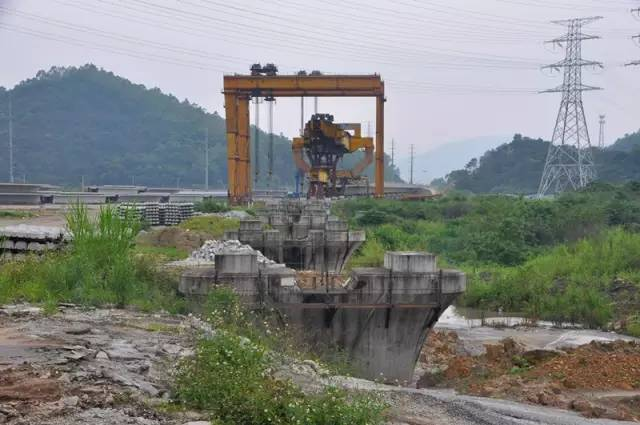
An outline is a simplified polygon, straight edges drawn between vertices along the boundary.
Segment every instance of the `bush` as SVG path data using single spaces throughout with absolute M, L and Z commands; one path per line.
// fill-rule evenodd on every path
M 194 356 L 184 360 L 178 366 L 175 384 L 176 398 L 185 406 L 210 412 L 213 423 L 257 425 L 266 424 L 317 424 L 321 425 L 360 424 L 376 424 L 381 422 L 383 406 L 371 397 L 354 395 L 332 388 L 315 395 L 306 395 L 290 382 L 277 380 L 271 374 L 272 358 L 267 345 L 273 338 L 260 333 L 250 313 L 241 306 L 237 297 L 229 288 L 218 288 L 211 293 L 206 304 L 207 318 L 217 331 L 211 339 L 202 338 L 199 342 Z
M 231 230 L 238 230 L 240 221 L 238 219 L 234 219 L 215 216 L 197 216 L 183 222 L 178 226 L 186 230 L 200 232 L 205 234 L 209 237 L 216 239 L 222 238 L 225 232 Z
M 220 213 L 230 211 L 230 209 L 226 203 L 213 200 L 214 199 L 204 199 L 203 201 L 196 203 L 194 207 L 196 211 L 204 213 Z
M 75 205 L 67 216 L 68 228 L 74 237 L 68 251 L 48 254 L 41 258 L 33 256 L 21 261 L 8 262 L 0 270 L 0 302 L 26 301 L 53 304 L 60 302 L 68 302 L 94 306 L 113 305 L 119 306 L 134 305 L 147 310 L 166 308 L 172 311 L 183 311 L 183 302 L 175 297 L 177 280 L 168 274 L 156 272 L 156 264 L 148 259 L 132 255 L 133 241 L 140 224 L 130 218 L 120 219 L 112 207 L 102 207 L 96 220 L 90 220 L 85 206 Z

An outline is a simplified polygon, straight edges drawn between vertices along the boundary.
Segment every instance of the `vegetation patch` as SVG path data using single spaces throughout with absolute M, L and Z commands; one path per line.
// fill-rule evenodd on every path
M 528 199 L 523 197 L 488 195 L 479 196 L 456 193 L 428 202 L 411 202 L 360 200 L 343 201 L 334 207 L 334 212 L 348 220 L 352 225 L 367 230 L 367 240 L 350 262 L 350 267 L 382 265 L 385 250 L 417 250 L 433 252 L 438 255 L 441 267 L 453 266 L 464 270 L 469 278 L 467 292 L 460 300 L 464 305 L 483 309 L 524 312 L 529 318 L 578 323 L 592 327 L 604 327 L 615 321 L 624 322 L 620 329 L 636 332 L 636 322 L 626 317 L 637 314 L 640 303 L 640 183 L 629 183 L 621 186 L 594 184 L 582 191 L 564 194 L 553 200 Z
M 0 218 L 12 218 L 19 219 L 30 218 L 35 216 L 35 214 L 29 211 L 24 211 L 4 210 L 0 210 Z
M 213 291 L 208 304 L 209 313 L 207 318 L 215 330 L 215 336 L 208 338 L 202 338 L 199 342 L 194 356 L 185 360 L 179 365 L 176 380 L 176 392 L 178 400 L 185 406 L 210 412 L 212 423 L 217 424 L 309 424 L 336 425 L 345 424 L 377 424 L 382 422 L 384 406 L 376 399 L 369 396 L 353 394 L 332 387 L 316 394 L 305 394 L 291 382 L 276 379 L 272 376 L 273 356 L 269 348 L 276 332 L 273 328 L 265 327 L 268 322 L 244 310 L 237 297 L 231 290 L 222 288 Z
M 238 230 L 240 221 L 237 219 L 220 217 L 213 215 L 206 215 L 202 216 L 197 216 L 185 221 L 179 225 L 180 228 L 191 231 L 200 232 L 209 236 L 214 239 L 219 239 L 223 237 L 225 231 L 234 230 Z
M 24 301 L 44 304 L 52 308 L 60 302 L 67 302 L 97 306 L 114 305 L 119 307 L 134 306 L 146 310 L 164 309 L 175 312 L 184 310 L 184 302 L 176 296 L 177 280 L 170 274 L 157 272 L 156 262 L 152 258 L 133 255 L 135 237 L 141 224 L 130 218 L 120 219 L 112 207 L 102 207 L 96 220 L 91 220 L 84 205 L 76 205 L 71 210 L 67 218 L 69 229 L 73 236 L 73 241 L 68 250 L 58 253 L 52 253 L 42 257 L 33 256 L 19 261 L 8 262 L 0 268 L 0 303 Z

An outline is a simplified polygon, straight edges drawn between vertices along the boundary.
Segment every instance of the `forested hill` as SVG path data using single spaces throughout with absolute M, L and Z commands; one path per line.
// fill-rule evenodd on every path
M 627 152 L 630 152 L 636 149 L 640 148 L 640 129 L 639 131 L 631 134 L 628 134 L 621 138 L 616 141 L 611 147 L 611 149 Z
M 205 128 L 209 129 L 209 186 L 222 188 L 227 184 L 225 120 L 215 112 L 210 114 L 198 106 L 163 93 L 157 88 L 149 89 L 91 65 L 78 68 L 53 68 L 21 83 L 11 90 L 0 89 L 0 141 L 6 147 L 6 114 L 10 96 L 13 103 L 15 176 L 21 180 L 25 175 L 28 182 L 47 183 L 78 187 L 83 176 L 86 184 L 129 184 L 134 180 L 137 185 L 199 187 L 204 184 L 204 146 Z M 275 136 L 273 186 L 292 186 L 294 179 L 294 167 L 289 140 L 281 136 Z M 0 181 L 8 180 L 8 154 L 6 148 L 0 148 Z M 261 151 L 261 164 L 267 164 L 266 145 Z M 387 174 L 388 181 L 398 178 L 389 168 Z M 263 133 L 260 140 L 267 140 L 267 135 Z
M 482 157 L 471 159 L 464 169 L 453 171 L 446 178 L 448 184 L 460 190 L 467 190 L 477 193 L 498 193 L 529 194 L 537 192 L 550 142 L 539 139 L 532 139 L 519 135 L 515 135 L 512 142 L 486 152 Z M 615 183 L 636 180 L 640 180 L 640 146 L 626 150 L 617 149 L 621 140 L 611 147 L 604 149 L 594 148 L 594 158 L 596 162 L 598 177 L 600 181 Z

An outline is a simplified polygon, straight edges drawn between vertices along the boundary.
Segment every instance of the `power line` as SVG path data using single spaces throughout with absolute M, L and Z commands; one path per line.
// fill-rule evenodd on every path
M 564 70 L 564 83 L 558 87 L 544 92 L 551 93 L 562 93 L 562 99 L 538 192 L 538 196 L 560 193 L 570 189 L 576 190 L 584 187 L 595 179 L 596 175 L 588 129 L 585 117 L 582 95 L 584 91 L 600 89 L 582 84 L 582 68 L 586 66 L 603 66 L 600 62 L 584 60 L 582 56 L 582 41 L 600 38 L 585 34 L 581 31 L 584 26 L 601 19 L 601 17 L 586 18 L 557 21 L 553 23 L 567 26 L 567 34 L 549 42 L 564 45 L 566 49 L 566 55 L 564 60 L 545 67 L 551 69 Z

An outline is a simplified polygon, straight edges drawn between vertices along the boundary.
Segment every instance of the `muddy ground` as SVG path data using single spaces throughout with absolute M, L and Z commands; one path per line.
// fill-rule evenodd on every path
M 456 331 L 441 331 L 431 333 L 420 357 L 420 367 L 424 371 L 417 384 L 418 388 L 452 388 L 463 394 L 501 399 L 571 410 L 589 418 L 602 418 L 629 421 L 640 421 L 640 343 L 635 341 L 593 342 L 573 348 L 530 348 L 511 338 L 506 338 L 499 342 L 486 344 L 483 355 L 467 352 Z

